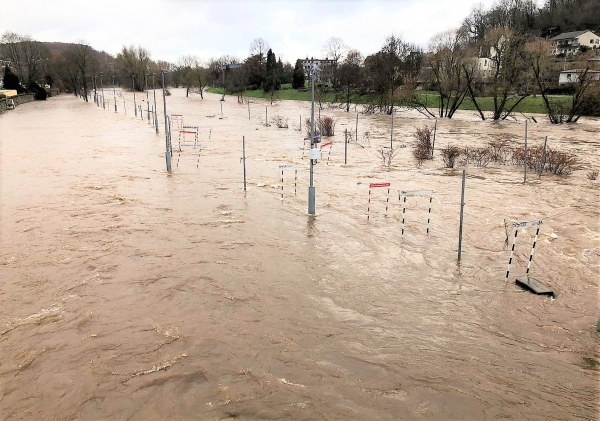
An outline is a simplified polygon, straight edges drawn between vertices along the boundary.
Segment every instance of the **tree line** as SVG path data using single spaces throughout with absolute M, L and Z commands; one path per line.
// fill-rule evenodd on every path
M 464 102 L 471 102 L 481 119 L 507 119 L 527 97 L 540 95 L 551 123 L 574 122 L 582 115 L 600 115 L 600 84 L 593 84 L 591 76 L 598 62 L 590 59 L 599 51 L 592 50 L 558 60 L 550 54 L 551 47 L 542 35 L 562 30 L 549 24 L 571 29 L 574 21 L 587 28 L 600 24 L 595 18 L 599 13 L 592 0 L 549 0 L 539 9 L 535 0 L 498 0 L 488 9 L 476 4 L 457 29 L 445 31 L 433 37 L 425 50 L 397 35 L 389 35 L 378 51 L 365 57 L 361 52 L 346 45 L 342 39 L 333 36 L 323 45 L 322 54 L 331 61 L 319 69 L 316 97 L 320 107 L 327 97 L 333 104 L 349 112 L 353 104 L 362 103 L 364 113 L 393 113 L 396 107 L 412 108 L 430 117 L 451 118 Z M 193 55 L 183 55 L 173 63 L 152 59 L 149 51 L 141 46 L 124 46 L 114 57 L 95 50 L 85 41 L 70 44 L 60 52 L 51 54 L 44 45 L 26 36 L 6 32 L 0 40 L 0 59 L 10 60 L 9 83 L 14 83 L 15 76 L 20 79 L 20 89 L 34 88 L 39 84 L 58 85 L 69 92 L 80 93 L 87 99 L 88 92 L 99 84 L 117 84 L 140 92 L 151 84 L 153 75 L 155 86 L 162 87 L 161 69 L 167 69 L 165 84 L 186 89 L 186 95 L 196 93 L 202 97 L 207 86 L 217 86 L 237 96 L 240 102 L 247 90 L 263 90 L 273 101 L 283 86 L 305 90 L 306 76 L 301 58 L 293 65 L 278 58 L 266 40 L 259 38 L 252 41 L 246 59 L 226 55 L 205 60 Z M 568 64 L 571 69 L 578 69 L 580 77 L 566 88 L 558 87 L 558 74 Z M 570 102 L 556 100 L 555 93 L 569 93 Z

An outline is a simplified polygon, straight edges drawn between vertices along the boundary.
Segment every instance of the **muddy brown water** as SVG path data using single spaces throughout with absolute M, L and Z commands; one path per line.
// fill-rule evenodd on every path
M 321 113 L 338 119 L 330 164 L 316 164 L 317 218 L 307 217 L 308 161 L 302 158 L 302 136 L 295 123 L 309 115 L 307 103 L 252 101 L 250 109 L 227 97 L 220 120 L 219 95 L 185 97 L 184 91 L 175 89 L 167 99 L 169 112 L 184 114 L 185 125 L 199 125 L 202 152 L 186 146 L 180 156 L 174 131 L 173 173 L 165 173 L 163 119 L 158 137 L 145 119 L 132 116 L 132 97 L 126 94 L 127 113 L 104 110 L 68 95 L 23 105 L 0 116 L 1 179 L 0 296 L 0 420 L 313 419 L 452 420 L 517 419 L 540 420 L 597 419 L 599 406 L 598 294 L 600 262 L 599 184 L 586 178 L 587 171 L 600 168 L 600 121 L 586 118 L 576 125 L 557 127 L 543 122 L 529 125 L 529 145 L 540 145 L 547 134 L 551 146 L 577 153 L 582 167 L 569 178 L 531 175 L 529 184 L 522 185 L 522 169 L 510 166 L 468 167 L 462 264 L 456 264 L 461 169 L 445 170 L 439 156 L 417 169 L 409 147 L 415 127 L 433 123 L 414 113 L 400 113 L 395 120 L 395 144 L 404 145 L 391 168 L 381 166 L 376 150 L 389 142 L 389 116 L 359 116 L 359 134 L 369 131 L 370 148 L 349 144 L 349 165 L 343 165 L 343 131 L 355 129 L 355 114 L 325 109 Z M 482 122 L 466 112 L 438 124 L 437 146 L 481 144 L 498 137 L 522 143 L 524 121 Z M 531 274 L 558 292 L 555 300 L 525 292 L 514 285 L 514 278 L 524 275 L 535 229 L 520 229 L 510 283 L 503 282 L 510 250 L 504 248 L 504 220 L 543 220 Z M 421 197 L 408 198 L 405 235 L 401 235 L 402 210 L 397 190 L 434 190 L 429 236 L 425 234 L 429 200 Z M 369 182 L 392 183 L 387 218 L 385 189 L 373 189 L 369 223 L 366 217 Z M 290 129 L 263 126 L 266 105 L 270 114 L 289 118 Z M 284 200 L 280 200 L 280 165 L 297 165 L 297 195 L 294 195 L 293 168 L 284 173 Z M 242 136 L 246 136 L 248 192 L 242 190 Z

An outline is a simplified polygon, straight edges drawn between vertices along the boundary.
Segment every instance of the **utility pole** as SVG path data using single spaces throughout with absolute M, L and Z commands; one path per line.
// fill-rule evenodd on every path
M 134 99 L 134 107 L 135 117 L 137 117 L 137 110 L 135 94 L 135 76 L 136 75 L 132 74 L 132 88 Z
M 117 113 L 117 109 L 116 94 L 114 83 L 115 78 L 114 74 L 112 77 L 113 91 L 114 105 L 115 113 Z
M 103 74 L 101 71 L 100 75 L 101 85 L 102 98 L 103 104 L 103 109 L 105 109 L 105 104 L 103 87 L 103 83 L 102 78 Z
M 154 122 L 156 133 L 157 134 L 159 134 L 158 122 L 157 115 L 156 95 L 155 86 L 155 73 L 152 73 L 153 92 L 154 100 Z
M 97 76 L 95 75 L 93 76 L 94 92 L 94 102 L 98 105 L 99 105 L 97 99 L 97 85 L 96 80 Z
M 311 147 L 309 159 L 310 159 L 310 179 L 308 201 L 308 211 L 309 215 L 315 215 L 316 211 L 316 193 L 314 185 L 314 164 L 313 149 L 315 149 L 315 131 L 314 108 L 314 91 L 316 68 L 317 68 L 316 63 L 311 63 L 311 79 L 312 83 L 311 96 L 311 119 L 310 142 Z
M 149 105 L 149 94 L 148 89 L 147 76 L 149 76 L 149 74 L 145 74 L 145 87 L 146 93 L 147 111 L 147 117 L 148 123 L 150 122 Z
M 169 134 L 167 118 L 166 103 L 165 80 L 165 73 L 167 73 L 167 69 L 161 69 L 162 81 L 163 98 L 164 110 L 165 132 L 166 146 L 166 152 L 165 154 L 167 171 L 171 173 L 171 157 L 169 149 Z

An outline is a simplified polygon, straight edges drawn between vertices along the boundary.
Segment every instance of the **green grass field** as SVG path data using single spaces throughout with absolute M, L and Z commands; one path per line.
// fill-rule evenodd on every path
M 541 96 L 525 98 L 515 109 L 513 113 L 545 114 L 546 110 Z M 282 86 L 282 90 L 275 92 L 274 99 L 281 100 L 287 100 L 310 101 L 311 94 L 310 91 L 300 92 L 287 84 Z M 427 104 L 429 108 L 439 108 L 439 95 L 435 92 L 420 91 L 419 95 Z M 493 111 L 493 97 L 481 97 L 477 99 L 479 105 L 483 111 L 488 112 Z M 261 90 L 244 91 L 244 97 L 270 99 L 270 93 L 265 93 Z M 469 99 L 465 99 L 460 106 L 459 110 L 476 110 L 474 103 Z M 570 102 L 571 96 L 555 96 L 550 99 L 555 102 Z M 322 102 L 330 102 L 334 100 L 334 93 L 329 93 L 324 95 Z M 208 92 L 221 94 L 224 92 L 223 88 L 207 88 Z M 361 97 L 358 102 L 359 104 L 368 102 L 366 97 Z M 508 106 L 513 105 L 516 100 L 509 101 Z

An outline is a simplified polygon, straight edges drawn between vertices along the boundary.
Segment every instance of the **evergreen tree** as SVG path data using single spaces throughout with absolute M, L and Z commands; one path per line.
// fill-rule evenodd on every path
M 297 89 L 304 87 L 305 83 L 305 77 L 302 62 L 300 59 L 298 59 L 295 66 L 293 76 L 292 84 L 292 88 Z
M 263 87 L 264 92 L 270 92 L 276 89 L 276 80 L 277 66 L 276 57 L 270 48 L 267 53 L 266 70 L 266 77 L 264 82 Z
M 4 70 L 3 84 L 4 89 L 17 90 L 20 94 L 23 90 L 20 84 L 19 77 L 11 71 L 7 64 Z

